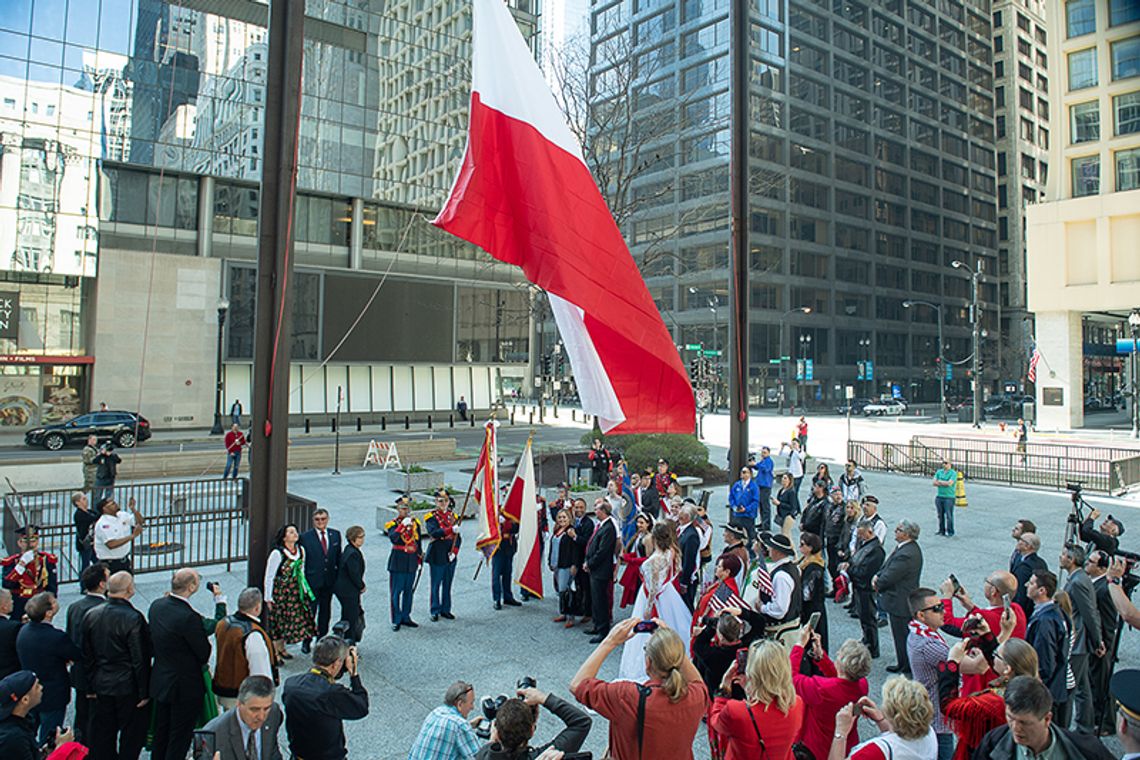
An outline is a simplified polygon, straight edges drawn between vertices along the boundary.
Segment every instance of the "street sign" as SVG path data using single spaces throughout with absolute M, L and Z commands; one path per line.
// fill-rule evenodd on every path
M 702 349 L 702 344 L 685 344 L 685 350 L 698 351 Z
M 804 360 L 800 359 L 796 359 L 796 375 L 795 379 L 798 381 L 804 379 Z
M 861 381 L 865 379 L 865 361 L 857 361 L 857 380 Z
M 781 360 L 779 359 L 770 359 L 769 358 L 768 363 L 773 365 L 777 365 L 781 364 Z
M 790 361 L 792 357 L 788 356 L 782 356 L 779 358 L 783 361 Z
M 865 362 L 865 380 L 874 380 L 873 363 L 870 359 Z
M 706 350 L 702 353 L 707 357 L 718 357 L 722 356 L 722 350 Z
M 946 380 L 953 380 L 953 365 L 947 363 L 945 370 L 945 376 Z
M 813 359 L 805 359 L 805 379 L 809 381 L 813 380 Z
M 845 387 L 845 398 L 850 401 L 854 398 L 855 390 L 853 386 L 849 385 Z
M 1134 346 L 1137 346 L 1131 338 L 1118 338 L 1116 341 L 1116 354 L 1130 354 L 1134 352 Z

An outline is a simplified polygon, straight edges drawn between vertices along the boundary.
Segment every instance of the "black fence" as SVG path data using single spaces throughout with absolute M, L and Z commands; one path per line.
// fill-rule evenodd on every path
M 229 570 L 232 563 L 247 560 L 249 537 L 249 482 L 245 478 L 234 481 L 213 479 L 150 483 L 135 483 L 115 487 L 114 498 L 125 508 L 132 497 L 146 522 L 143 534 L 133 542 L 132 562 L 136 573 L 166 571 L 182 567 L 225 564 Z M 60 583 L 78 580 L 80 565 L 76 545 L 71 489 L 8 493 L 3 498 L 2 534 L 8 554 L 16 551 L 15 528 L 30 523 L 40 526 L 40 549 L 55 554 L 59 559 L 58 571 Z M 315 501 L 289 495 L 286 518 L 300 526 L 307 526 L 316 507 Z
M 1115 494 L 1140 483 L 1140 450 L 1120 447 L 1076 445 L 1053 443 L 1028 443 L 1023 446 L 1012 440 L 962 439 L 932 436 L 916 436 L 908 443 L 849 441 L 847 454 L 862 468 L 932 476 L 946 457 L 967 479 L 1062 489 L 1068 483 L 1081 482 L 1087 491 Z

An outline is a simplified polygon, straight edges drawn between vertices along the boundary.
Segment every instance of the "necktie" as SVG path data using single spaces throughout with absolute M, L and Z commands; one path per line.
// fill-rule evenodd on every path
M 256 731 L 250 730 L 245 752 L 246 760 L 258 760 L 258 755 L 256 743 Z
M 328 547 L 326 535 L 325 531 L 321 531 L 320 536 L 320 540 L 323 552 L 326 556 L 328 552 Z

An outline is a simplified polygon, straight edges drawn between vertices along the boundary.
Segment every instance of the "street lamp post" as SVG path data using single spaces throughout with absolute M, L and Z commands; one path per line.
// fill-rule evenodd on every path
M 782 414 L 786 382 L 785 382 L 784 359 L 785 327 L 786 318 L 793 313 L 811 314 L 812 308 L 800 306 L 786 311 L 780 316 L 779 326 L 780 330 L 778 352 L 779 356 L 778 371 L 779 390 L 778 395 L 778 414 Z
M 1128 319 L 1133 345 L 1133 351 L 1131 357 L 1132 391 L 1132 438 L 1140 438 L 1140 406 L 1138 406 L 1138 393 L 1140 393 L 1140 382 L 1137 377 L 1138 361 L 1137 355 L 1138 341 L 1140 334 L 1140 310 L 1134 309 L 1130 314 Z
M 797 391 L 800 398 L 796 399 L 800 402 L 801 409 L 807 405 L 803 400 L 804 392 L 803 386 L 807 381 L 806 362 L 810 350 L 810 346 L 812 338 L 811 334 L 803 334 L 799 336 L 800 349 L 798 358 L 802 360 L 804 369 L 802 373 L 803 385 L 797 377 Z
M 979 282 L 982 272 L 982 262 L 980 258 L 976 263 L 976 268 L 971 271 L 965 263 L 959 260 L 955 260 L 951 262 L 953 268 L 970 270 L 971 281 L 971 311 L 973 354 L 972 360 L 973 378 L 973 428 L 980 428 L 982 396 L 981 365 L 981 317 L 979 303 Z
M 947 423 L 946 389 L 945 385 L 946 375 L 946 366 L 944 352 L 943 325 L 943 314 L 941 306 L 927 301 L 910 299 L 903 302 L 903 308 L 910 308 L 914 305 L 924 305 L 935 311 L 937 318 L 938 362 L 938 366 L 940 389 L 940 423 Z
M 228 300 L 223 297 L 217 301 L 217 320 L 218 330 L 217 337 L 216 360 L 215 404 L 213 425 L 210 432 L 214 435 L 223 433 L 222 418 L 223 384 L 222 373 L 224 325 L 229 305 Z

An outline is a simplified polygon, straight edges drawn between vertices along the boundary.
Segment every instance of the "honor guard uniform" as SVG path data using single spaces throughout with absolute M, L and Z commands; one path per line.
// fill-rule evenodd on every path
M 38 550 L 39 526 L 30 525 L 16 528 L 17 544 L 19 552 L 0 561 L 0 572 L 3 576 L 2 585 L 11 591 L 13 602 L 12 620 L 20 620 L 23 616 L 25 603 L 39 592 L 49 591 L 56 595 L 58 586 L 57 575 L 58 560 L 55 555 Z
M 445 490 L 440 490 L 435 497 L 436 507 L 425 520 L 426 533 L 431 537 L 425 559 L 429 567 L 431 590 L 431 620 L 436 623 L 440 617 L 450 620 L 456 619 L 452 612 L 452 587 L 457 561 L 458 552 L 462 542 L 462 536 L 457 532 L 458 520 L 453 510 L 454 502 Z
M 402 627 L 418 628 L 418 624 L 410 618 L 416 575 L 421 566 L 423 555 L 421 544 L 421 525 L 410 513 L 411 497 L 405 494 L 397 502 L 397 518 L 385 524 L 385 530 L 392 544 L 392 549 L 387 566 L 390 576 L 391 617 L 393 630 L 397 631 Z
M 499 520 L 500 542 L 491 557 L 492 583 L 492 593 L 495 610 L 501 610 L 503 604 L 510 606 L 521 606 L 521 602 L 515 599 L 512 592 L 513 561 L 517 550 L 519 524 L 500 511 Z

